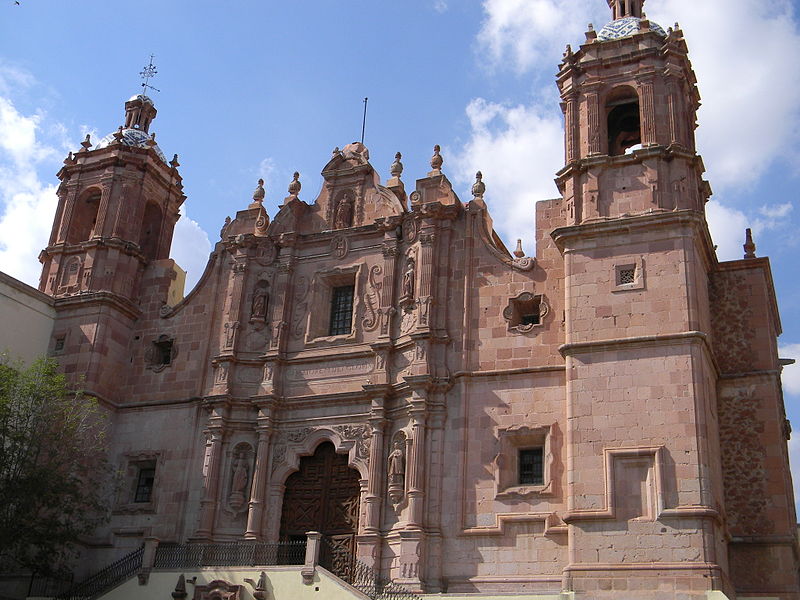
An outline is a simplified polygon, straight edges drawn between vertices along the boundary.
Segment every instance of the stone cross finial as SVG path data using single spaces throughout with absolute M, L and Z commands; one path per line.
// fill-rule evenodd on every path
M 300 175 L 299 172 L 294 172 L 292 181 L 288 187 L 288 191 L 290 196 L 296 197 L 298 196 L 302 186 L 299 180 Z
M 400 160 L 402 156 L 400 152 L 396 152 L 395 159 L 390 168 L 390 172 L 392 177 L 399 178 L 403 171 L 403 165 Z
M 479 170 L 476 174 L 476 180 L 471 189 L 472 195 L 476 198 L 483 197 L 486 187 L 482 180 L 482 174 Z
M 746 259 L 751 259 L 756 258 L 755 249 L 756 251 L 756 246 L 753 240 L 752 235 L 751 229 L 747 227 L 746 232 L 746 239 L 743 248 L 745 252 L 744 257 Z
M 430 162 L 433 171 L 440 171 L 443 164 L 443 159 L 440 153 L 441 148 L 440 148 L 439 144 L 435 145 L 433 150 L 434 152 Z
M 257 203 L 261 204 L 265 197 L 265 190 L 263 186 L 264 180 L 260 178 L 258 181 L 257 186 L 253 193 L 253 201 Z

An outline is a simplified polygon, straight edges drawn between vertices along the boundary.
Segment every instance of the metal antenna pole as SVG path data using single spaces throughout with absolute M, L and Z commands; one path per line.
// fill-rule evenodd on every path
M 363 144 L 364 143 L 365 133 L 365 126 L 366 122 L 367 108 L 368 99 L 366 96 L 363 101 L 364 105 L 363 119 L 362 124 L 361 143 Z

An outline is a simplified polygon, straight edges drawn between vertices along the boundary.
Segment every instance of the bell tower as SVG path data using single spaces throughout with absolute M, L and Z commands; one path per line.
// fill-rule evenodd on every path
M 642 0 L 608 0 L 614 19 L 598 32 L 591 27 L 586 33 L 586 43 L 575 53 L 567 46 L 557 79 L 565 117 L 565 165 L 557 175 L 557 184 L 565 200 L 570 224 L 655 211 L 686 209 L 702 212 L 712 190 L 702 178 L 704 166 L 696 152 L 694 133 L 700 99 L 683 34 L 679 28 L 665 30 L 644 16 Z
M 88 135 L 77 154 L 70 153 L 59 173 L 58 206 L 48 246 L 39 256 L 43 266 L 39 289 L 55 297 L 62 297 L 99 292 L 110 293 L 119 298 L 136 304 L 142 272 L 152 261 L 168 258 L 175 224 L 179 216 L 179 208 L 185 199 L 176 156 L 168 162 L 148 129 L 157 112 L 151 98 L 136 94 L 125 103 L 125 125 L 104 138 L 93 148 Z
M 68 375 L 81 375 L 83 389 L 89 394 L 114 401 L 119 393 L 119 377 L 130 363 L 130 346 L 138 320 L 166 301 L 169 284 L 164 282 L 175 279 L 175 267 L 169 256 L 174 227 L 179 217 L 179 209 L 185 199 L 176 156 L 168 162 L 149 130 L 156 113 L 152 100 L 144 95 L 136 95 L 125 103 L 125 125 L 100 140 L 93 148 L 88 135 L 76 154 L 70 153 L 59 173 L 58 204 L 48 245 L 39 256 L 43 265 L 39 289 L 55 298 L 56 318 L 51 349 Z
M 703 210 L 710 193 L 694 138 L 699 96 L 681 29 L 665 29 L 645 17 L 642 0 L 608 0 L 613 19 L 597 32 L 590 26 L 585 42 L 575 53 L 568 45 L 557 78 L 565 119 L 565 165 L 557 174 L 565 225 L 550 233 L 564 259 L 564 343 L 560 348 L 566 367 L 567 522 L 574 559 L 566 571 L 569 590 L 581 593 L 597 589 L 596 580 L 625 580 L 626 589 L 649 589 L 651 573 L 630 569 L 629 562 L 663 564 L 659 580 L 671 593 L 683 589 L 730 592 L 726 557 L 718 551 L 726 539 L 719 508 L 724 505 L 720 455 L 707 442 L 718 438 L 715 362 L 708 351 L 711 328 L 707 283 L 717 263 Z M 609 530 L 637 532 L 658 541 L 644 550 L 619 538 L 608 543 Z M 693 557 L 687 558 L 672 532 L 678 527 L 689 534 Z M 593 593 L 592 598 L 613 597 Z

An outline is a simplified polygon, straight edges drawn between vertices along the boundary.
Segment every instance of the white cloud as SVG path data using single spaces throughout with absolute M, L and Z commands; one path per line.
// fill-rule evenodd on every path
M 575 15 L 591 15 L 598 3 L 593 0 L 495 0 L 484 0 L 483 7 L 486 16 L 478 36 L 479 47 L 489 53 L 488 57 L 493 65 L 503 64 L 519 72 L 542 66 L 552 70 L 566 44 L 571 43 L 574 47 L 585 38 L 582 34 L 588 24 Z
M 441 14 L 447 11 L 448 5 L 446 0 L 434 0 L 433 7 L 435 11 Z
M 794 431 L 788 443 L 789 456 L 792 479 L 795 489 L 795 505 L 800 506 L 800 477 L 800 432 Z
M 37 136 L 41 128 L 42 114 L 26 116 L 20 113 L 9 99 L 0 96 L 0 269 L 17 278 L 36 287 L 38 283 L 39 271 L 37 257 L 39 252 L 47 243 L 57 202 L 54 184 L 45 184 L 39 179 L 36 168 L 39 164 L 56 156 L 56 149 L 41 142 Z
M 789 344 L 781 344 L 779 347 L 779 356 L 782 358 L 791 358 L 797 361 L 795 364 L 784 367 L 782 374 L 782 382 L 785 393 L 792 395 L 797 396 L 800 401 L 800 343 L 791 343 Z
M 712 239 L 717 246 L 717 255 L 720 260 L 735 260 L 743 257 L 743 246 L 745 239 L 745 229 L 751 226 L 751 221 L 744 213 L 723 204 L 715 200 L 710 200 L 706 205 L 706 214 Z
M 559 196 L 553 181 L 553 174 L 560 168 L 563 157 L 561 123 L 559 116 L 551 111 L 543 111 L 536 106 L 511 106 L 489 102 L 480 98 L 471 101 L 466 110 L 471 129 L 471 137 L 459 152 L 445 149 L 448 162 L 455 165 L 454 180 L 467 192 L 462 196 L 469 198 L 469 190 L 477 170 L 482 171 L 487 189 L 485 197 L 497 229 L 504 232 L 506 244 L 522 237 L 527 253 L 532 254 L 534 250 L 534 201 Z
M 650 18 L 666 27 L 679 20 L 686 37 L 704 105 L 699 112 L 698 149 L 703 156 L 714 189 L 723 194 L 751 185 L 777 160 L 787 160 L 795 171 L 800 169 L 799 155 L 789 147 L 800 130 L 800 72 L 792 62 L 800 47 L 800 37 L 789 0 L 777 0 L 766 13 L 757 0 L 664 0 L 647 7 Z M 543 127 L 542 123 L 557 121 L 557 105 L 537 99 L 524 106 L 508 107 L 485 99 L 473 100 L 467 108 L 471 128 L 470 137 L 458 161 L 456 181 L 464 182 L 473 175 L 476 166 L 486 174 L 489 200 L 501 191 L 503 201 L 490 204 L 500 230 L 514 237 L 521 227 L 517 220 L 521 215 L 527 225 L 532 220 L 533 200 L 552 196 L 552 175 L 562 166 L 563 140 L 561 128 Z M 507 66 L 526 76 L 538 74 L 536 70 L 545 67 L 550 74 L 567 41 L 576 47 L 584 40 L 585 22 L 593 20 L 599 29 L 611 17 L 605 4 L 592 0 L 483 0 L 485 19 L 476 41 L 494 67 Z M 784 226 L 792 204 L 777 204 L 746 213 L 712 199 L 706 207 L 710 226 L 721 260 L 741 258 L 745 227 L 751 227 L 755 235 Z M 505 165 L 523 166 L 521 175 Z M 536 160 L 516 162 L 523 155 Z M 780 92 L 773 91 L 775 82 L 780 81 Z M 547 82 L 547 89 L 554 90 L 554 83 Z
M 171 256 L 179 266 L 187 272 L 185 293 L 190 292 L 202 274 L 208 261 L 211 245 L 208 235 L 197 222 L 188 217 L 184 206 L 181 217 L 175 226 L 171 251 Z
M 720 192 L 739 186 L 754 183 L 776 159 L 786 156 L 800 129 L 800 70 L 796 69 L 795 57 L 800 49 L 800 32 L 792 13 L 792 3 L 788 0 L 774 0 L 766 12 L 762 0 L 661 0 L 647 6 L 649 17 L 667 27 L 678 20 L 686 38 L 703 103 L 699 113 L 698 148 L 706 163 L 713 186 Z M 797 154 L 792 154 L 790 160 L 797 162 Z

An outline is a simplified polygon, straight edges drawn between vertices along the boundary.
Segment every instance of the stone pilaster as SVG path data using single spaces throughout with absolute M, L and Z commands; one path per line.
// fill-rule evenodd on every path
M 270 440 L 273 434 L 272 401 L 268 400 L 260 404 L 257 426 L 258 441 L 257 446 L 255 468 L 253 478 L 245 539 L 260 539 L 266 489 L 268 485 L 270 476 Z

